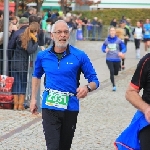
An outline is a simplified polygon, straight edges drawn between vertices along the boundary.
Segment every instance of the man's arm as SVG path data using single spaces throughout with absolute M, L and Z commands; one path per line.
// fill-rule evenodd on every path
M 41 57 L 42 51 L 40 51 L 37 55 L 36 61 L 35 62 L 35 66 L 32 79 L 32 92 L 31 96 L 30 111 L 34 114 L 36 114 L 37 109 L 36 102 L 37 102 L 36 99 L 38 90 L 40 85 L 41 79 L 42 76 L 44 72 L 42 66 L 41 61 Z
M 126 95 L 125 96 L 128 101 L 136 108 L 143 112 L 144 114 L 145 112 L 145 110 L 149 107 L 150 107 L 145 101 L 144 102 L 142 98 L 139 94 L 139 90 L 135 88 L 130 85 L 129 84 L 128 90 L 127 88 Z
M 36 106 L 37 100 L 36 101 L 37 97 L 37 93 L 40 85 L 41 79 L 35 78 L 37 77 L 32 77 L 32 90 L 31 99 L 30 106 L 30 110 L 32 114 L 37 114 L 37 108 L 38 110 L 37 104 Z
M 128 101 L 135 107 L 144 113 L 145 117 L 148 122 L 150 122 L 150 105 L 144 101 L 140 95 L 139 94 L 140 89 L 145 89 L 145 85 L 147 84 L 147 77 L 149 70 L 150 59 L 149 55 L 145 55 L 140 61 L 137 66 L 137 67 L 133 76 L 130 84 L 126 92 L 126 95 L 125 96 Z
M 146 119 L 150 124 L 150 105 L 145 102 L 141 97 L 138 92 L 139 91 L 131 86 L 129 86 L 126 92 L 126 99 L 135 107 L 144 113 Z
M 31 101 L 36 101 L 37 97 L 37 93 L 40 86 L 41 81 L 42 80 L 35 77 L 32 77 L 32 90 Z
M 82 61 L 81 66 L 81 68 L 85 78 L 88 79 L 88 85 L 86 85 L 83 87 L 81 87 L 77 88 L 77 96 L 78 98 L 82 98 L 86 97 L 88 92 L 91 91 L 96 90 L 99 86 L 99 82 L 97 76 L 97 75 L 94 68 L 93 67 L 92 62 L 91 64 L 90 60 L 86 54 L 84 53 L 81 60 Z

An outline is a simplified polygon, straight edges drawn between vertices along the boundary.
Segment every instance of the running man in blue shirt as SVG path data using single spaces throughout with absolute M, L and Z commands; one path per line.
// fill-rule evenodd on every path
M 77 120 L 77 116 L 79 111 L 79 98 L 85 98 L 89 92 L 93 91 L 99 87 L 99 82 L 95 71 L 90 60 L 86 54 L 82 51 L 68 44 L 69 36 L 69 28 L 64 20 L 59 20 L 52 26 L 51 36 L 54 42 L 54 45 L 44 51 L 40 51 L 37 56 L 35 63 L 35 67 L 32 80 L 32 93 L 31 100 L 30 109 L 32 113 L 36 113 L 37 109 L 36 102 L 36 97 L 38 89 L 40 85 L 40 80 L 44 72 L 46 76 L 45 89 L 43 94 L 42 105 L 42 112 L 43 126 L 46 142 L 47 150 L 70 150 L 72 141 L 76 127 Z M 79 82 L 81 71 L 85 77 L 88 81 L 88 84 L 82 87 L 79 87 Z

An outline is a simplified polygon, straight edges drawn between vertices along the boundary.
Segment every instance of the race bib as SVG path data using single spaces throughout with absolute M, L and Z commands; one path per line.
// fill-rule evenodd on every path
M 108 44 L 108 49 L 111 51 L 115 51 L 117 48 L 116 44 Z
M 146 30 L 145 35 L 149 35 L 150 34 L 148 30 L 147 32 Z
M 136 34 L 135 33 L 134 38 L 141 39 L 142 37 L 142 35 L 140 34 Z
M 50 91 L 49 90 L 49 95 L 47 95 L 46 102 L 45 104 L 49 106 L 53 106 L 59 108 L 67 109 L 68 104 L 69 100 L 69 96 L 65 94 L 60 92 Z

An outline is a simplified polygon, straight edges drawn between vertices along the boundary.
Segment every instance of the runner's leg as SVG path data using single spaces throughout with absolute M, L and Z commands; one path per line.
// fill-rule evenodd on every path
M 118 75 L 119 70 L 120 66 L 120 62 L 114 62 L 114 75 Z
M 42 122 L 43 126 L 43 130 L 45 137 L 46 142 L 47 150 L 59 150 L 60 137 L 60 133 L 61 129 L 62 121 L 61 121 L 64 114 L 64 112 L 63 111 L 59 111 L 47 109 L 42 109 L 42 117 L 43 121 Z
M 124 67 L 125 63 L 125 59 L 122 59 L 122 69 L 125 69 L 125 65 Z M 125 39 L 124 42 L 127 50 L 127 41 L 129 41 Z
M 70 150 L 72 142 L 74 135 L 74 134 L 76 127 L 78 112 L 79 111 L 66 111 L 64 112 L 64 116 L 63 120 L 61 133 L 60 140 L 60 145 L 59 150 Z
M 114 87 L 115 86 L 114 75 L 114 69 L 113 62 L 109 61 L 106 60 L 106 63 L 110 71 L 110 79 L 113 86 Z

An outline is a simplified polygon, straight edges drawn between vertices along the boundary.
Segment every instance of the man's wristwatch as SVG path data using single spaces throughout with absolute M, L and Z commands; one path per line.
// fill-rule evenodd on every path
M 92 90 L 90 86 L 91 85 L 86 85 L 86 86 L 88 90 L 88 92 L 91 92 Z

